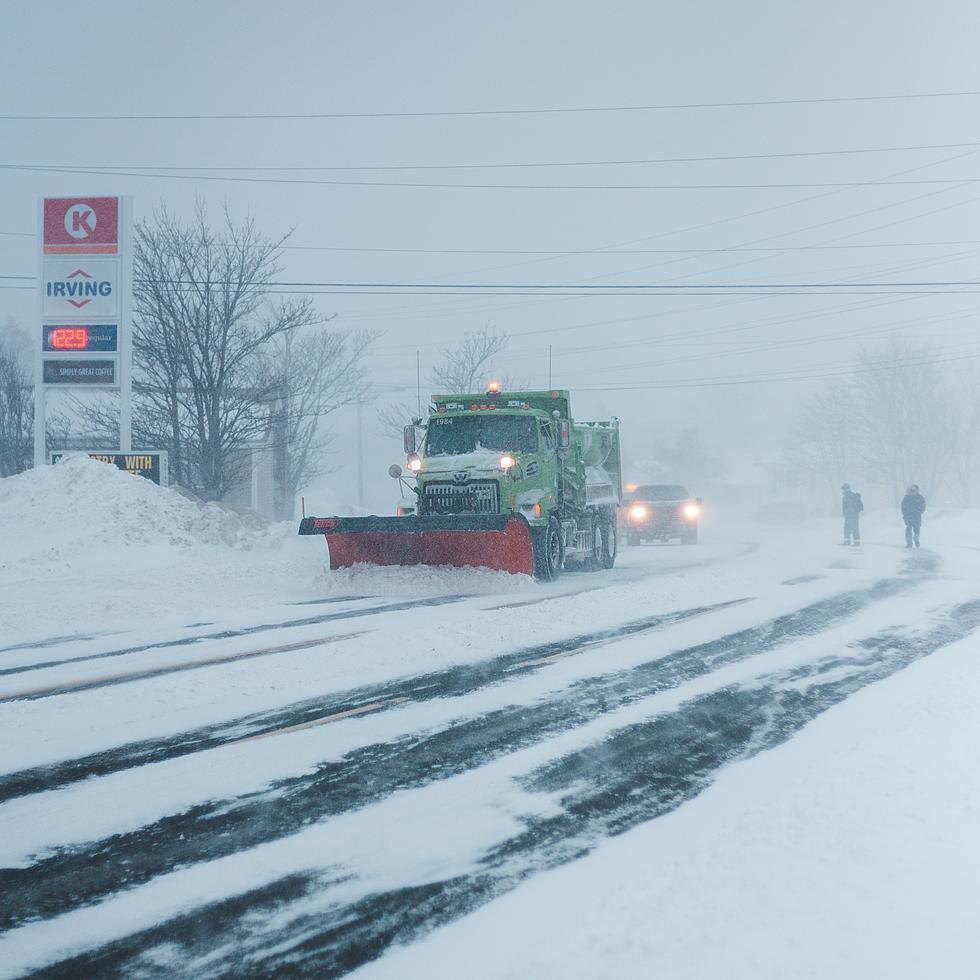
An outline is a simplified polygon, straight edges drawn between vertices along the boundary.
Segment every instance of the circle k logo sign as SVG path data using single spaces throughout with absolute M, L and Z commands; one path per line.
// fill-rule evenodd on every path
M 65 213 L 64 222 L 65 231 L 74 239 L 86 239 L 94 234 L 97 223 L 97 216 L 94 208 L 87 204 L 79 203 L 71 206 Z
M 119 197 L 106 198 L 45 198 L 44 203 L 44 231 L 43 252 L 47 255 L 64 255 L 73 254 L 102 255 L 119 253 Z

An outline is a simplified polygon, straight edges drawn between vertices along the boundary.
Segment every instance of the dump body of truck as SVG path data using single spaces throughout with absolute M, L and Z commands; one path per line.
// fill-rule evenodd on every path
M 331 547 L 331 567 L 341 567 L 361 561 L 374 564 L 425 564 L 474 565 L 517 572 L 532 570 L 539 578 L 555 578 L 567 562 L 581 562 L 592 568 L 610 568 L 617 551 L 616 510 L 622 500 L 619 421 L 575 423 L 571 416 L 568 391 L 491 392 L 434 396 L 421 443 L 417 447 L 414 427 L 405 431 L 410 467 L 416 478 L 414 515 L 402 502 L 400 518 L 311 518 L 304 521 L 300 534 L 325 534 Z M 330 527 L 315 522 L 332 521 Z

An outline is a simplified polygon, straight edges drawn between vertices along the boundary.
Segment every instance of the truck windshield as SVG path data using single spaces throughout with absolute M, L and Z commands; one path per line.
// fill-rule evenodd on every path
M 535 452 L 537 447 L 536 423 L 533 417 L 504 415 L 488 416 L 466 416 L 434 417 L 429 419 L 426 441 L 426 455 L 456 455 L 471 452 L 479 448 L 515 452 Z

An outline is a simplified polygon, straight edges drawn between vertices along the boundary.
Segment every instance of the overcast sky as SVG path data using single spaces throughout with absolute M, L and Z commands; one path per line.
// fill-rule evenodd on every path
M 263 3 L 241 0 L 189 3 L 15 3 L 1 2 L 0 126 L 0 276 L 29 276 L 35 272 L 35 203 L 41 195 L 132 194 L 137 218 L 161 204 L 187 215 L 196 199 L 254 216 L 271 237 L 295 228 L 281 278 L 295 282 L 578 284 L 712 284 L 976 280 L 980 243 L 980 98 L 974 95 L 856 101 L 857 97 L 980 91 L 980 6 L 973 2 L 653 3 Z M 844 370 L 859 346 L 900 330 L 914 338 L 934 337 L 956 353 L 978 353 L 976 293 L 743 296 L 723 295 L 573 296 L 319 296 L 317 305 L 343 328 L 384 329 L 373 370 L 374 402 L 403 397 L 393 387 L 414 385 L 416 349 L 425 367 L 461 333 L 489 320 L 513 338 L 502 370 L 545 386 L 549 343 L 554 350 L 554 384 L 573 389 L 576 416 L 620 415 L 635 459 L 653 437 L 695 423 L 709 443 L 752 457 L 779 445 L 812 381 L 771 379 Z M 366 413 L 368 501 L 385 508 L 391 495 L 385 470 L 400 448 L 374 433 L 373 408 Z M 209 120 L 24 120 L 25 115 L 294 115 L 367 113 L 360 118 Z M 169 177 L 14 171 L 9 166 L 168 168 Z M 624 165 L 459 169 L 464 165 L 748 157 L 757 158 Z M 2 288 L 0 312 L 32 325 L 35 299 L 28 289 Z M 678 105 L 641 111 L 379 116 L 393 114 Z M 355 470 L 341 451 L 330 484 L 350 498 Z M 344 413 L 335 447 L 352 451 L 353 413 Z M 537 185 L 525 188 L 381 186 L 377 183 Z M 773 105 L 690 107 L 698 103 L 769 102 L 775 100 L 841 100 Z M 206 168 L 379 168 L 368 170 L 197 171 Z

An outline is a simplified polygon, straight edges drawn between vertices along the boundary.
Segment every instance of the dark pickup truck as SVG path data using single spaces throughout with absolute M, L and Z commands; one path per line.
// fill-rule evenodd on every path
M 697 543 L 699 523 L 702 507 L 700 498 L 692 498 L 685 487 L 680 485 L 641 485 L 627 484 L 620 520 L 621 530 L 625 530 L 628 544 L 637 545 L 645 541 L 678 539 L 684 544 L 692 545 Z

